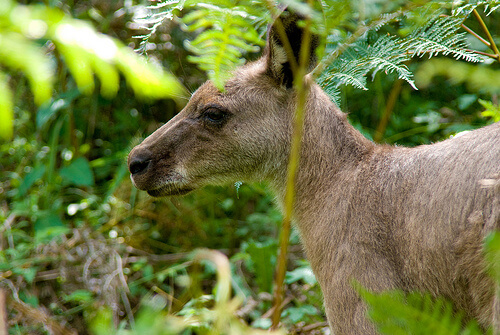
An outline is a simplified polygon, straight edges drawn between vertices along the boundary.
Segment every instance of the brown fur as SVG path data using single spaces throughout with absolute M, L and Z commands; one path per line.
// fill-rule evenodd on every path
M 407 148 L 376 145 L 365 138 L 348 123 L 346 116 L 332 103 L 318 85 L 311 83 L 306 109 L 305 124 L 296 189 L 294 218 L 313 270 L 323 291 L 327 316 L 334 334 L 373 334 L 375 330 L 365 317 L 365 307 L 351 285 L 351 279 L 355 279 L 368 288 L 376 291 L 399 288 L 405 291 L 418 290 L 447 297 L 470 318 L 477 318 L 483 327 L 499 323 L 500 305 L 492 280 L 486 275 L 482 252 L 482 242 L 487 233 L 500 228 L 500 192 L 498 187 L 482 187 L 481 182 L 488 178 L 498 183 L 500 168 L 500 123 L 495 124 L 436 144 Z M 268 180 L 279 202 L 283 204 L 296 94 L 285 83 L 281 69 L 285 66 L 279 44 L 270 43 L 266 54 L 258 61 L 239 69 L 227 84 L 225 92 L 220 92 L 209 82 L 200 87 L 183 110 L 174 118 L 133 149 L 128 158 L 135 186 L 155 196 L 183 194 L 205 185 L 240 181 Z M 215 123 L 207 119 L 207 111 L 224 111 L 224 122 Z

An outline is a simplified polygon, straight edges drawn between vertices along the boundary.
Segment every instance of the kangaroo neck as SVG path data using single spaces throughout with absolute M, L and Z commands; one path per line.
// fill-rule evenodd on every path
M 346 115 L 337 108 L 317 85 L 312 85 L 306 108 L 304 127 L 299 160 L 299 165 L 296 177 L 295 188 L 294 217 L 299 221 L 311 211 L 318 207 L 323 207 L 327 205 L 325 202 L 332 190 L 338 187 L 340 183 L 345 183 L 345 175 L 352 171 L 363 159 L 367 154 L 373 151 L 375 144 L 368 140 L 348 123 Z M 286 195 L 288 156 L 285 157 L 286 162 L 281 163 L 281 173 L 277 173 L 280 177 L 273 180 L 271 184 L 277 195 L 278 201 L 284 209 L 285 193 Z M 302 222 L 297 222 L 299 229 Z

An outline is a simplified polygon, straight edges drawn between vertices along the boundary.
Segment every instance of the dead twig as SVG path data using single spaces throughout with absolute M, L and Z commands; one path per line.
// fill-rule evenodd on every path
M 7 297 L 7 301 L 10 307 L 18 312 L 23 314 L 27 320 L 35 324 L 41 323 L 51 334 L 58 335 L 77 335 L 77 332 L 74 330 L 66 327 L 55 320 L 43 310 L 39 308 L 35 308 L 23 302 Z
M 142 250 L 138 249 L 135 248 L 131 246 L 127 246 L 126 251 L 131 254 L 134 254 L 146 257 L 149 261 L 158 262 L 176 262 L 187 258 L 191 253 L 184 252 L 172 254 L 166 254 L 160 255 L 152 254 Z M 226 253 L 225 250 L 218 250 L 224 253 Z M 129 261 L 133 257 L 128 257 Z
M 270 318 L 273 314 L 275 310 L 276 306 L 274 304 L 267 312 L 263 314 L 261 318 Z M 280 307 L 279 309 L 281 310 L 289 303 L 293 300 L 293 298 L 289 296 L 285 298 L 282 303 L 279 307 Z
M 313 330 L 320 328 L 328 327 L 328 322 L 318 322 L 316 323 L 302 327 L 300 330 L 301 332 L 306 333 L 307 333 Z

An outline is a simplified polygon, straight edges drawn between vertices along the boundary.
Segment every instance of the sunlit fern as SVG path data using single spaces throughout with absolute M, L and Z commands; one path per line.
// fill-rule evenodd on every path
M 181 11 L 184 6 L 185 0 L 166 0 L 150 6 L 145 7 L 146 13 L 144 16 L 137 17 L 135 21 L 145 28 L 148 32 L 147 34 L 134 36 L 142 40 L 139 45 L 139 47 L 135 50 L 142 54 L 146 54 L 148 41 L 157 30 L 160 25 L 164 23 L 164 21 L 168 19 L 170 20 L 174 18 L 174 11 Z
M 454 17 L 441 16 L 441 11 L 427 13 L 419 8 L 415 11 L 410 11 L 396 20 L 405 25 L 414 15 L 425 15 L 417 21 L 423 23 L 419 26 L 414 23 L 410 33 L 406 36 L 385 35 L 377 34 L 374 29 L 360 37 L 353 43 L 336 59 L 330 64 L 317 80 L 334 101 L 338 102 L 341 86 L 350 85 L 360 89 L 366 89 L 366 82 L 368 74 L 374 75 L 379 71 L 383 71 L 387 74 L 395 72 L 399 79 L 403 79 L 416 89 L 413 77 L 406 64 L 411 58 L 416 57 L 444 55 L 450 55 L 457 59 L 463 59 L 469 62 L 479 62 L 484 59 L 475 53 L 467 50 L 466 35 L 459 31 L 462 20 Z M 344 41 L 331 35 L 326 54 L 332 53 Z
M 25 75 L 29 82 L 35 103 L 39 105 L 48 101 L 52 96 L 55 69 L 53 55 L 48 54 L 43 44 L 49 45 L 57 50 L 57 54 L 66 66 L 80 92 L 89 94 L 95 90 L 95 76 L 100 80 L 100 93 L 107 98 L 115 96 L 120 86 L 120 74 L 123 75 L 135 94 L 140 97 L 157 98 L 172 97 L 183 94 L 183 88 L 176 78 L 147 63 L 121 42 L 98 32 L 88 23 L 72 18 L 57 8 L 41 5 L 22 5 L 10 0 L 1 0 L 0 6 L 0 138 L 11 138 L 13 133 L 13 107 L 15 103 L 9 87 L 9 74 L 19 72 Z
M 261 2 L 229 1 L 177 1 L 166 1 L 146 8 L 150 12 L 143 18 L 139 19 L 139 23 L 143 24 L 148 30 L 148 35 L 135 36 L 142 39 L 138 51 L 145 52 L 148 41 L 159 25 L 166 20 L 174 19 L 174 13 L 180 14 L 180 10 L 187 8 L 179 17 L 179 21 L 184 29 L 194 33 L 194 39 L 184 41 L 185 48 L 194 54 L 187 59 L 196 64 L 201 69 L 205 71 L 209 77 L 219 89 L 223 89 L 224 83 L 235 67 L 245 62 L 244 56 L 248 53 L 255 52 L 264 44 L 263 34 L 258 32 L 258 27 L 262 27 L 269 20 L 265 10 L 267 8 Z
M 500 0 L 462 0 L 460 1 L 455 1 L 454 4 L 455 5 L 452 11 L 452 16 L 467 16 L 476 8 L 480 6 L 484 6 L 484 8 L 486 15 L 490 15 L 494 11 L 500 7 Z
M 378 12 L 380 7 L 375 3 L 366 3 L 366 12 L 373 15 L 357 22 L 358 28 L 368 27 L 364 32 L 351 41 L 353 34 L 338 29 L 339 25 L 351 24 L 357 20 L 356 14 L 346 8 L 354 6 L 337 1 L 321 1 L 321 9 L 308 7 L 303 2 L 291 0 L 286 2 L 289 7 L 306 12 L 314 17 L 315 26 L 314 30 L 324 35 L 327 42 L 320 48 L 326 56 L 323 60 L 325 69 L 318 78 L 319 83 L 334 101 L 338 102 L 340 89 L 343 85 L 351 85 L 360 89 L 366 89 L 366 83 L 369 74 L 373 75 L 380 71 L 396 74 L 398 78 L 403 79 L 416 89 L 412 74 L 405 63 L 413 57 L 448 55 L 471 62 L 477 62 L 482 60 L 481 56 L 467 50 L 465 33 L 459 31 L 465 15 L 478 6 L 485 5 L 487 1 L 474 1 L 453 7 L 454 13 L 460 13 L 460 17 L 444 16 L 444 7 L 432 2 L 422 6 L 402 6 L 404 1 L 392 4 L 393 13 Z M 143 47 L 160 22 L 164 20 L 173 18 L 176 9 L 182 9 L 185 13 L 180 15 L 183 26 L 194 34 L 194 40 L 185 40 L 185 47 L 194 54 L 188 59 L 207 72 L 209 78 L 221 89 L 234 68 L 243 63 L 245 54 L 257 50 L 256 46 L 263 46 L 262 29 L 260 35 L 253 25 L 258 19 L 261 28 L 269 19 L 267 4 L 259 1 L 243 1 L 213 0 L 200 2 L 188 1 L 165 1 L 153 7 L 155 12 L 150 15 L 150 34 L 143 35 Z M 384 35 L 378 31 L 388 23 L 398 23 L 401 34 Z M 317 19 L 321 10 L 327 16 L 322 27 Z M 495 10 L 498 0 L 488 3 L 486 8 L 490 11 Z M 332 59 L 329 55 L 336 53 L 338 57 Z M 337 22 L 333 27 L 331 22 Z
M 185 41 L 185 47 L 195 55 L 188 58 L 189 61 L 197 64 L 202 70 L 206 71 L 209 77 L 219 89 L 223 89 L 225 80 L 230 76 L 234 67 L 244 63 L 243 54 L 249 52 L 255 52 L 259 50 L 259 45 L 263 45 L 263 41 L 251 23 L 247 14 L 243 11 L 206 4 L 199 4 L 196 9 L 183 17 L 183 22 L 189 31 L 204 30 L 192 41 Z

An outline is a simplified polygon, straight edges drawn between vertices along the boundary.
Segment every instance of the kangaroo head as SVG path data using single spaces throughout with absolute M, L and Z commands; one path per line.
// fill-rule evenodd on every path
M 236 70 L 231 79 L 227 81 L 224 91 L 220 91 L 209 81 L 200 87 L 193 95 L 184 109 L 167 123 L 158 129 L 130 152 L 128 162 L 133 181 L 137 188 L 145 190 L 152 196 L 180 195 L 209 184 L 214 185 L 242 180 L 249 181 L 275 178 L 285 170 L 282 165 L 287 163 L 295 100 L 292 86 L 293 78 L 289 59 L 299 56 L 302 31 L 296 24 L 301 18 L 296 14 L 285 11 L 280 18 L 294 55 L 288 55 L 275 23 L 270 30 L 264 55 L 258 60 Z M 317 40 L 313 38 L 312 51 Z

